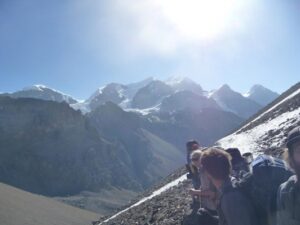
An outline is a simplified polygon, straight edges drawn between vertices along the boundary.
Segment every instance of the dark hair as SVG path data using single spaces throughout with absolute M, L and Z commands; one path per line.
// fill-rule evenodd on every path
M 186 145 L 186 149 L 189 151 L 195 150 L 199 148 L 199 143 L 195 140 L 191 140 L 187 142 Z
M 295 170 L 295 166 L 292 154 L 293 154 L 292 151 L 287 148 L 285 150 L 284 148 L 283 156 L 284 160 L 288 163 L 289 167 L 293 170 Z
M 203 169 L 213 177 L 213 178 L 218 179 L 224 180 L 224 179 L 228 178 L 231 172 L 231 157 L 228 153 L 223 150 L 218 149 L 214 148 L 209 148 L 209 149 L 203 152 L 201 156 L 201 162 Z
M 293 145 L 296 143 L 300 142 L 300 126 L 296 127 L 289 132 L 288 135 L 286 142 L 286 145 L 287 147 L 290 152 L 290 154 L 293 150 Z
M 245 160 L 243 156 L 241 154 L 240 150 L 237 148 L 229 148 L 225 150 L 228 154 L 229 153 L 232 158 L 232 164 L 239 163 L 237 162 L 243 161 Z

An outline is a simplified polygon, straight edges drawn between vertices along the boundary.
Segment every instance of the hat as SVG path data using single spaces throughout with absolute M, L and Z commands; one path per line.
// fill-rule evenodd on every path
M 297 127 L 291 130 L 288 134 L 286 146 L 289 148 L 291 148 L 292 144 L 297 143 L 295 142 L 300 142 L 300 126 Z

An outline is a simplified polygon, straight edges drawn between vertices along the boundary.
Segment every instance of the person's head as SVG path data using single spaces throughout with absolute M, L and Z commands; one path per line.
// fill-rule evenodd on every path
M 200 145 L 199 144 L 196 140 L 191 140 L 186 143 L 186 148 L 188 152 L 189 152 L 199 149 Z
M 223 150 L 222 150 L 215 148 L 209 148 L 201 154 L 200 162 L 203 170 L 205 171 L 212 180 L 216 180 L 223 181 L 229 178 L 229 176 L 231 172 L 231 157 L 228 153 Z
M 225 152 L 229 153 L 232 158 L 232 161 L 231 159 L 232 164 L 238 163 L 239 162 L 243 160 L 245 160 L 242 156 L 240 150 L 237 148 L 229 148 L 225 150 L 227 151 Z
M 299 126 L 290 131 L 287 138 L 287 142 L 286 145 L 288 150 L 287 151 L 287 155 L 288 161 L 290 165 L 295 171 L 299 178 L 300 174 L 300 126 Z
M 198 168 L 202 167 L 201 166 L 200 159 L 202 152 L 202 151 L 198 149 L 198 150 L 193 151 L 191 155 L 191 158 L 192 164 Z
M 242 155 L 246 160 L 249 165 L 253 160 L 254 158 L 253 159 L 253 154 L 251 152 L 247 152 Z

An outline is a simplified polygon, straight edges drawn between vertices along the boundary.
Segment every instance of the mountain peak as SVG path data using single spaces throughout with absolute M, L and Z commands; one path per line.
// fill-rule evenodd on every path
M 221 90 L 232 90 L 228 84 L 225 84 L 223 85 L 218 89 Z
M 174 92 L 183 91 L 190 91 L 194 93 L 199 95 L 203 95 L 203 90 L 201 86 L 197 83 L 191 79 L 187 77 L 179 76 L 169 77 L 165 82 L 166 84 L 173 88 Z
M 251 89 L 243 96 L 253 100 L 262 105 L 266 105 L 272 101 L 279 96 L 279 94 L 259 84 L 256 84 L 251 87 Z
M 228 84 L 225 84 L 223 85 L 218 89 L 214 92 L 214 96 L 216 94 L 221 94 L 234 92 Z
M 177 85 L 183 82 L 193 82 L 192 80 L 186 77 L 182 76 L 172 76 L 165 80 L 165 83 L 171 86 Z
M 40 84 L 36 84 L 31 86 L 25 87 L 22 89 L 23 91 L 34 90 L 39 91 L 43 91 L 43 89 L 52 89 L 44 85 Z
M 35 98 L 45 100 L 49 100 L 59 102 L 63 102 L 63 101 L 69 104 L 73 104 L 78 102 L 78 101 L 69 95 L 65 94 L 60 91 L 53 89 L 41 84 L 38 84 L 26 87 L 19 91 L 9 94 L 7 94 L 11 97 L 16 98 Z

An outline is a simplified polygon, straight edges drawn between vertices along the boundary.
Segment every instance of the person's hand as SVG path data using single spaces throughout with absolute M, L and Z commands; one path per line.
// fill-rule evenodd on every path
M 190 189 L 189 192 L 189 194 L 193 196 L 198 194 L 199 190 L 194 189 Z
M 201 196 L 210 198 L 211 199 L 215 199 L 216 197 L 216 192 L 209 190 L 202 190 L 200 194 Z

